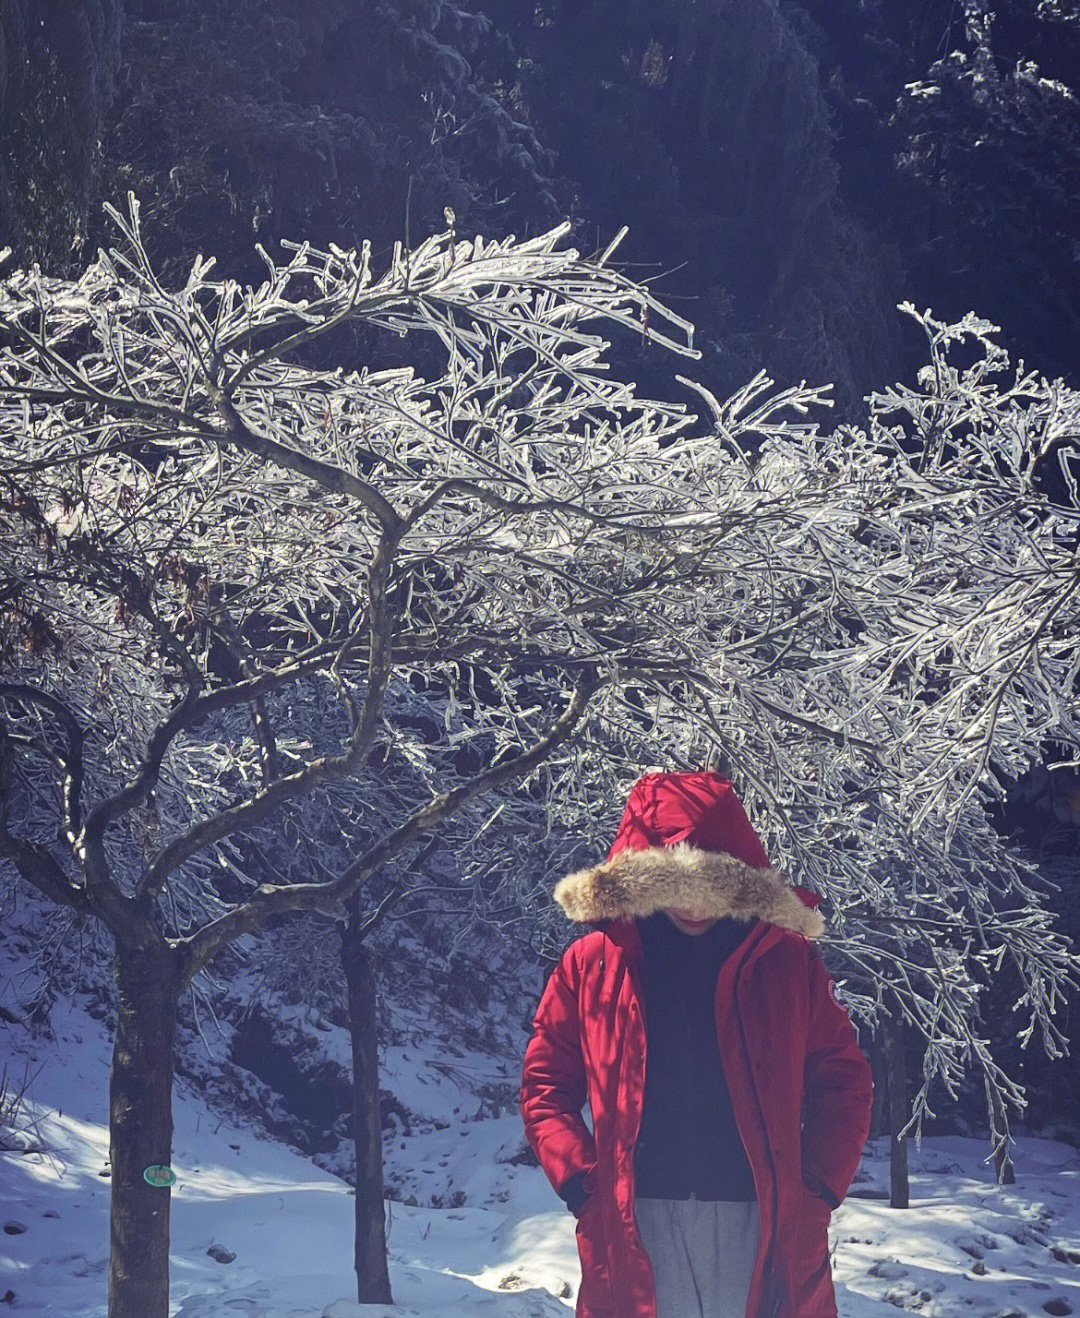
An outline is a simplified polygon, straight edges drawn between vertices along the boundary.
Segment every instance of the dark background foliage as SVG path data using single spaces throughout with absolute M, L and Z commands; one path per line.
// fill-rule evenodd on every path
M 57 265 L 78 260 L 85 243 L 87 217 L 96 206 L 102 169 L 100 145 L 107 113 L 114 101 L 124 22 L 123 0 L 0 0 L 0 245 L 12 245 L 20 258 L 35 257 Z
M 101 238 L 100 199 L 137 191 L 161 260 L 176 274 L 197 251 L 213 251 L 229 270 L 257 277 L 253 242 L 303 235 L 346 243 L 366 235 L 379 247 L 441 227 L 448 206 L 462 231 L 530 233 L 569 213 L 590 248 L 630 225 L 622 257 L 696 323 L 706 354 L 697 371 L 721 392 L 764 366 L 778 379 L 834 380 L 842 406 L 913 366 L 922 346 L 906 339 L 894 304 L 904 296 L 949 317 L 973 309 L 1001 324 L 1007 345 L 1051 375 L 1075 372 L 1080 260 L 1074 229 L 1080 194 L 1080 0 L 536 0 L 0 0 L 0 225 L 19 258 L 76 266 Z M 647 384 L 660 374 L 646 358 L 635 364 Z

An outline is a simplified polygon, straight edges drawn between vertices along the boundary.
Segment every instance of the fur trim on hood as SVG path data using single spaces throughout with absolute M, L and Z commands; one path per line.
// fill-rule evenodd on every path
M 724 851 L 706 851 L 683 841 L 675 845 L 623 850 L 605 863 L 569 875 L 558 882 L 553 896 L 571 920 L 582 923 L 643 918 L 665 908 L 686 909 L 711 918 L 733 917 L 747 921 L 755 917 L 813 939 L 823 934 L 825 926 L 820 914 L 803 901 L 781 872 L 771 867 L 755 867 Z

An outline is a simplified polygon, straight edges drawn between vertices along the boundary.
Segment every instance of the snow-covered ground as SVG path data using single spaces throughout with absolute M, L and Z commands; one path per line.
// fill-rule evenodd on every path
M 417 1206 L 391 1203 L 390 1242 L 395 1308 L 361 1308 L 350 1303 L 352 1202 L 347 1184 L 282 1145 L 218 1117 L 188 1082 L 181 1084 L 176 1103 L 172 1292 L 177 1318 L 379 1318 L 416 1313 L 424 1318 L 566 1318 L 578 1279 L 572 1225 L 536 1168 L 515 1160 L 523 1141 L 516 1116 L 477 1119 L 463 1108 L 454 1068 L 435 1068 L 425 1048 L 392 1058 L 397 1093 L 418 1111 L 433 1107 L 451 1119 L 444 1128 L 391 1140 L 388 1171 L 402 1199 L 417 1198 Z M 933 1317 L 1080 1314 L 1080 1151 L 1049 1140 L 1021 1139 L 1017 1152 L 1017 1185 L 994 1186 L 981 1142 L 958 1138 L 927 1138 L 913 1154 L 912 1208 L 894 1212 L 880 1199 L 850 1197 L 833 1218 L 832 1235 L 841 1314 L 851 1318 L 881 1318 L 901 1308 Z M 0 1049 L 8 1059 L 8 1079 L 18 1079 L 30 1052 L 32 1081 L 15 1148 L 0 1153 L 0 1306 L 55 1318 L 94 1318 L 105 1313 L 107 1179 L 104 1081 L 109 1044 L 104 1026 L 74 1005 L 58 1004 L 51 1014 L 56 1041 L 36 1046 L 20 1027 L 0 1024 Z M 882 1193 L 888 1172 L 883 1148 L 869 1149 L 854 1190 L 859 1195 Z

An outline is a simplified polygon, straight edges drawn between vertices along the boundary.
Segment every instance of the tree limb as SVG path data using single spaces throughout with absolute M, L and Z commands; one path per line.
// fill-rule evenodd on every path
M 382 536 L 370 567 L 368 584 L 369 622 L 368 680 L 364 703 L 344 750 L 340 754 L 323 756 L 299 770 L 268 784 L 250 799 L 197 823 L 159 852 L 146 869 L 137 887 L 140 894 L 159 892 L 172 871 L 197 852 L 232 833 L 258 823 L 278 807 L 326 782 L 343 778 L 359 768 L 372 745 L 382 712 L 385 693 L 393 667 L 394 604 L 388 587 L 393 554 L 398 541 L 397 527 Z
M 328 910 L 345 901 L 379 869 L 472 798 L 521 777 L 546 760 L 556 748 L 571 738 L 576 732 L 590 700 L 599 685 L 594 677 L 579 682 L 567 708 L 549 733 L 530 748 L 478 774 L 457 787 L 443 793 L 412 814 L 405 822 L 368 850 L 331 883 L 297 884 L 279 887 L 261 885 L 249 900 L 179 942 L 185 959 L 185 983 L 195 976 L 222 948 L 241 935 L 261 927 L 275 915 L 302 909 Z
M 6 698 L 44 707 L 63 725 L 67 740 L 66 752 L 57 757 L 64 770 L 62 790 L 63 806 L 63 837 L 70 847 L 74 848 L 80 828 L 82 787 L 84 774 L 83 751 L 84 735 L 82 727 L 66 704 L 56 696 L 35 687 L 24 684 L 0 683 L 0 699 Z
M 85 892 L 71 883 L 56 859 L 43 847 L 17 838 L 10 833 L 7 826 L 14 771 L 11 743 L 4 724 L 0 721 L 0 857 L 11 860 L 20 876 L 50 900 L 69 907 L 84 915 L 95 914 Z M 21 692 L 18 698 L 27 698 Z
M 372 486 L 343 469 L 322 461 L 251 429 L 241 416 L 233 400 L 224 390 L 217 388 L 214 392 L 214 400 L 225 423 L 225 436 L 218 436 L 247 451 L 269 460 L 312 481 L 332 493 L 344 493 L 355 499 L 377 518 L 385 533 L 399 533 L 402 520 L 389 501 Z

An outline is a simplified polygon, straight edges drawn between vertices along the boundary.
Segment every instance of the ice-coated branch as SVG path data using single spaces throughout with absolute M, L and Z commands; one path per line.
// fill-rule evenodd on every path
M 582 258 L 561 228 L 526 242 L 433 236 L 378 269 L 370 251 L 288 245 L 257 286 L 241 286 L 201 258 L 178 288 L 154 273 L 134 205 L 114 214 L 121 240 L 74 281 L 15 271 L 0 288 L 0 608 L 0 680 L 59 700 L 83 730 L 81 789 L 61 798 L 68 749 L 60 722 L 15 703 L 5 752 L 19 768 L 4 828 L 46 854 L 79 797 L 72 864 L 106 921 L 145 917 L 144 929 L 185 943 L 200 966 L 264 911 L 319 908 L 346 872 L 378 908 L 385 841 L 399 858 L 425 836 L 456 829 L 450 856 L 432 853 L 451 908 L 497 922 L 546 895 L 559 867 L 601 850 L 616 820 L 603 813 L 643 765 L 725 764 L 779 864 L 823 896 L 832 915 L 829 955 L 861 1020 L 892 1004 L 927 1044 L 922 1104 L 973 1066 L 1011 1098 L 982 1042 L 980 998 L 994 974 L 1015 977 L 1018 1036 L 1064 1046 L 1055 1011 L 1077 962 L 1053 929 L 1035 871 L 993 832 L 989 810 L 1051 742 L 1080 757 L 1079 508 L 1068 475 L 1080 419 L 1077 391 L 1010 368 L 990 326 L 973 316 L 949 326 L 921 313 L 929 361 L 918 377 L 872 394 L 863 424 L 821 429 L 828 391 L 804 384 L 780 390 L 760 374 L 727 401 L 694 384 L 703 415 L 641 395 L 608 362 L 606 337 L 616 325 L 690 352 L 689 327 L 601 258 Z M 422 338 L 425 369 L 357 360 L 340 349 L 347 322 Z M 563 739 L 548 743 L 548 718 L 591 675 L 602 684 Z M 1065 479 L 1051 490 L 1044 479 L 1053 456 Z M 528 790 L 508 790 L 528 762 Z M 516 769 L 489 781 L 484 765 Z
M 369 581 L 370 627 L 366 695 L 343 750 L 338 753 L 320 756 L 302 768 L 271 781 L 247 799 L 195 823 L 150 860 L 138 884 L 141 894 L 160 893 L 171 873 L 196 854 L 231 834 L 259 825 L 282 806 L 331 781 L 356 773 L 365 761 L 374 740 L 393 667 L 392 639 L 395 619 L 393 605 L 387 587 L 394 539 L 384 536 L 373 559 Z
M 82 726 L 65 702 L 52 693 L 27 684 L 0 682 L 0 700 L 43 709 L 59 723 L 64 732 L 64 746 L 59 750 L 46 744 L 45 753 L 54 755 L 63 773 L 61 799 L 62 835 L 69 848 L 74 848 L 81 829 L 82 801 L 82 788 L 84 776 L 83 748 L 84 734 Z M 9 783 L 0 779 L 0 810 L 6 815 L 8 807 L 4 804 L 8 794 Z M 9 746 L 15 737 L 8 729 L 6 735 Z
M 0 858 L 7 858 L 24 880 L 53 902 L 73 909 L 81 914 L 91 914 L 91 908 L 84 891 L 71 882 L 59 862 L 44 846 L 18 838 L 10 832 L 9 825 L 14 793 L 15 748 L 5 720 L 0 719 Z M 41 693 L 6 686 L 0 689 L 0 697 L 6 696 L 20 701 L 33 699 Z M 54 714 L 59 712 L 55 705 L 45 702 Z M 61 717 L 70 718 L 69 711 L 64 710 Z
M 371 877 L 456 810 L 475 797 L 526 776 L 575 733 L 596 686 L 591 680 L 578 683 L 569 703 L 548 734 L 523 751 L 489 767 L 449 791 L 441 793 L 368 850 L 336 878 L 326 883 L 260 887 L 249 901 L 237 907 L 180 944 L 186 964 L 185 978 L 189 980 L 215 956 L 218 950 L 242 934 L 260 926 L 274 916 L 292 910 L 329 910 L 345 901 Z

